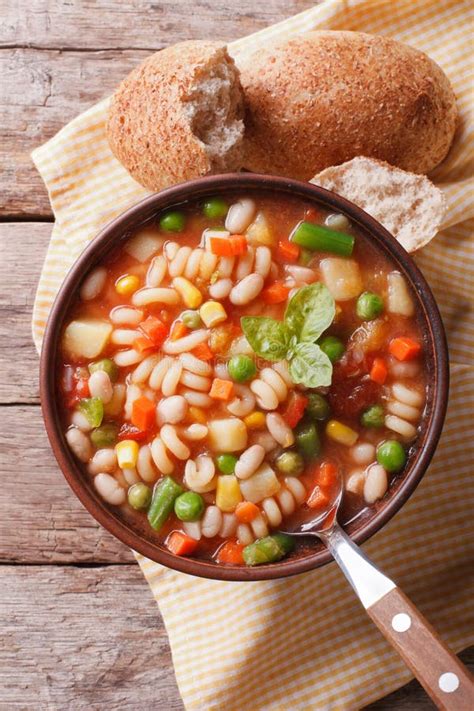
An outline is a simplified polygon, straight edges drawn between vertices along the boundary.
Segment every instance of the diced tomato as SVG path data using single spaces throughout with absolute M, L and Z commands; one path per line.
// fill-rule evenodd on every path
M 216 556 L 216 560 L 219 564 L 240 565 L 244 563 L 243 556 L 243 552 L 244 546 L 233 540 L 229 540 L 221 546 L 218 551 Z
M 168 335 L 168 327 L 159 319 L 150 315 L 146 320 L 141 323 L 139 327 L 142 332 L 152 341 L 155 346 L 160 347 Z
M 86 398 L 90 397 L 90 393 L 88 381 L 89 380 L 80 378 L 77 382 L 75 389 L 76 395 L 77 393 L 78 398 Z
M 308 506 L 313 509 L 321 509 L 328 506 L 330 499 L 328 494 L 318 485 L 316 485 L 310 494 L 306 502 Z
M 280 282 L 275 282 L 266 288 L 261 292 L 262 300 L 267 304 L 277 304 L 285 302 L 291 289 Z
M 145 396 L 142 396 L 134 401 L 132 405 L 132 411 L 131 420 L 133 425 L 140 431 L 145 431 L 151 428 L 156 422 L 156 411 L 155 404 L 150 399 Z
M 372 365 L 369 375 L 370 379 L 382 386 L 385 382 L 388 374 L 388 370 L 384 360 L 381 358 L 375 358 Z
M 317 483 L 322 487 L 332 487 L 335 483 L 338 470 L 336 466 L 332 461 L 326 460 L 321 463 L 317 475 Z
M 168 537 L 166 541 L 166 545 L 171 552 L 179 556 L 191 555 L 196 549 L 198 545 L 198 541 L 179 531 L 173 531 Z
M 309 399 L 302 394 L 295 391 L 292 391 L 289 397 L 287 406 L 282 415 L 289 427 L 294 428 L 303 417 Z
M 297 262 L 300 254 L 300 248 L 298 245 L 287 240 L 283 240 L 278 243 L 277 255 L 280 261 L 287 263 L 293 263 Z
M 337 417 L 349 418 L 359 416 L 361 411 L 379 400 L 380 392 L 380 386 L 366 376 L 362 378 L 351 378 L 333 381 L 333 384 L 327 397 L 333 414 Z
M 137 426 L 126 423 L 121 426 L 117 436 L 119 441 L 130 439 L 139 442 L 146 440 L 147 436 L 146 431 L 140 430 Z

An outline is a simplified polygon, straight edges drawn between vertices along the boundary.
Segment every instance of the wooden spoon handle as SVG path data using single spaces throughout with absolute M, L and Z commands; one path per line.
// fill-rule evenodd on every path
M 474 711 L 474 680 L 466 668 L 442 641 L 436 631 L 407 597 L 400 588 L 396 587 L 367 609 L 368 614 L 412 671 L 439 709 L 450 711 Z

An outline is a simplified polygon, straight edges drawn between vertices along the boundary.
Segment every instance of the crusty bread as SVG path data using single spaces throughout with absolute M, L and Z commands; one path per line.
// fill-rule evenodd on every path
M 419 173 L 429 172 L 447 155 L 455 131 L 457 115 L 454 94 L 448 79 L 438 65 L 423 53 L 389 38 L 348 31 L 318 31 L 298 36 L 279 45 L 260 50 L 251 57 L 237 60 L 246 102 L 245 168 L 257 172 L 271 173 L 307 180 L 326 167 L 339 164 L 358 155 L 364 155 L 385 160 L 394 165 Z
M 394 167 L 384 162 L 364 157 L 357 157 L 339 166 L 327 168 L 313 178 L 310 182 L 332 191 L 352 201 L 377 220 L 397 239 L 408 252 L 416 251 L 425 245 L 435 236 L 441 225 L 446 209 L 443 193 L 425 176 L 413 174 Z
M 241 167 L 241 146 L 244 127 L 242 94 L 237 70 L 223 43 L 206 41 L 190 41 L 177 44 L 150 56 L 124 79 L 113 96 L 109 111 L 107 134 L 112 151 L 137 181 L 150 190 L 159 190 L 169 185 L 212 173 L 234 170 Z

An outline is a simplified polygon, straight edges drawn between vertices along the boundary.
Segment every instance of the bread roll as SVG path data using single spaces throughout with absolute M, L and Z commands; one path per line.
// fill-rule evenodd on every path
M 241 146 L 244 127 L 242 93 L 237 71 L 223 44 L 219 42 L 189 41 L 177 44 L 152 55 L 128 75 L 119 86 L 112 99 L 109 111 L 107 134 L 112 151 L 137 181 L 148 189 L 156 191 L 170 185 L 211 173 L 225 172 L 241 167 Z
M 404 171 L 377 160 L 363 157 L 357 157 L 344 164 L 326 169 L 314 177 L 311 182 L 334 192 L 352 201 L 382 224 L 408 252 L 414 252 L 427 244 L 436 234 L 440 228 L 446 211 L 446 205 L 444 195 L 427 177 Z
M 325 167 L 336 165 L 360 155 L 378 158 L 405 169 L 419 173 L 429 172 L 446 156 L 453 138 L 457 116 L 454 93 L 447 78 L 439 66 L 423 53 L 389 38 L 345 31 L 319 31 L 299 36 L 275 47 L 260 50 L 250 58 L 238 62 L 246 105 L 245 167 L 250 170 L 308 180 Z

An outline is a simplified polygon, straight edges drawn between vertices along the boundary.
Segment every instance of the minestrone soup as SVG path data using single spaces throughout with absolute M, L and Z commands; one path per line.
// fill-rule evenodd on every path
M 167 210 L 143 226 L 85 278 L 68 315 L 61 342 L 61 394 L 65 439 L 101 498 L 139 531 L 179 556 L 198 556 L 226 565 L 255 565 L 279 560 L 290 551 L 293 540 L 278 531 L 296 516 L 324 512 L 339 477 L 344 481 L 342 519 L 346 521 L 383 498 L 393 477 L 402 472 L 416 440 L 426 398 L 423 340 L 409 286 L 390 260 L 341 214 L 333 214 L 301 200 L 260 194 L 217 197 Z

